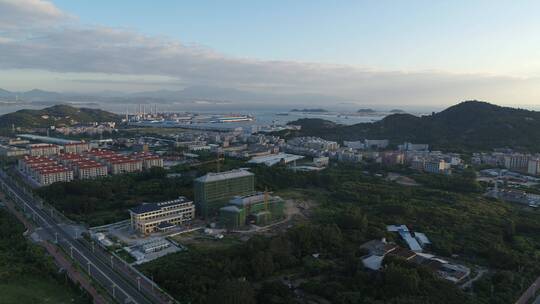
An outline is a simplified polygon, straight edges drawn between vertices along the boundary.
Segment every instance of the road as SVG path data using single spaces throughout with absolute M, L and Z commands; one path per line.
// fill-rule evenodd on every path
M 78 240 L 64 230 L 55 220 L 51 214 L 55 211 L 42 209 L 31 196 L 27 194 L 14 184 L 12 180 L 2 171 L 0 171 L 0 183 L 4 191 L 8 193 L 22 205 L 25 211 L 30 212 L 35 222 L 51 235 L 52 239 L 70 255 L 72 259 L 78 263 L 81 268 L 86 270 L 89 275 L 119 303 L 134 303 L 138 304 L 165 303 L 162 298 L 157 298 L 154 294 L 144 289 L 143 286 L 130 283 L 129 279 L 121 275 L 113 269 L 110 264 L 103 260 L 103 255 L 95 254 Z

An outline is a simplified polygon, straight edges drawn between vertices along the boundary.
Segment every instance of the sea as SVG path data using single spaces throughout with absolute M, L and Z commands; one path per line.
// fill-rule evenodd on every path
M 266 126 L 271 125 L 283 125 L 289 122 L 304 118 L 318 118 L 327 120 L 344 125 L 351 125 L 361 123 L 367 123 L 377 121 L 393 113 L 384 110 L 367 113 L 358 113 L 356 109 L 349 107 L 335 107 L 327 112 L 291 112 L 291 109 L 297 108 L 302 109 L 310 107 L 304 105 L 278 106 L 229 105 L 225 104 L 176 104 L 157 104 L 157 112 L 191 113 L 225 115 L 248 115 L 253 116 L 256 120 L 249 122 L 228 122 L 227 125 L 234 126 L 262 125 Z M 101 103 L 95 103 L 68 103 L 71 105 L 77 107 L 97 108 L 119 114 L 124 115 L 127 113 L 132 114 L 139 110 L 139 105 L 133 104 Z M 0 103 L 0 114 L 4 114 L 23 109 L 41 109 L 54 104 L 37 104 L 33 103 L 17 104 L 12 104 Z M 154 111 L 155 104 L 149 105 L 145 105 L 145 112 Z M 416 111 L 408 113 L 415 115 L 421 115 L 424 113 Z

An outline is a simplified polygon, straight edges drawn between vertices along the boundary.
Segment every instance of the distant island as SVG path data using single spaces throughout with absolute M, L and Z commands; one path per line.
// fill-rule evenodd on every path
M 406 113 L 406 111 L 399 109 L 393 109 L 388 112 L 392 113 Z
M 327 112 L 329 111 L 321 108 L 314 108 L 312 109 L 306 108 L 304 109 L 293 109 L 289 112 L 301 112 L 305 113 L 309 112 L 314 113 L 322 113 Z
M 356 112 L 359 113 L 376 113 L 376 111 L 372 109 L 368 108 L 363 108 L 365 109 L 360 109 Z

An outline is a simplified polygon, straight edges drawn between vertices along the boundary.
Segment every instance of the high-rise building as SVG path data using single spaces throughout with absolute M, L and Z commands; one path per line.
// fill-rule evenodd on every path
M 194 183 L 195 200 L 199 213 L 204 217 L 216 214 L 219 208 L 226 204 L 234 196 L 250 194 L 254 192 L 254 182 L 255 184 L 254 174 L 248 171 L 239 169 L 220 173 L 209 173 L 196 179 Z

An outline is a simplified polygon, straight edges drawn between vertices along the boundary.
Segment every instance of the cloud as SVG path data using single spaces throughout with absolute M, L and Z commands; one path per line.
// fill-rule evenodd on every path
M 0 0 L 0 28 L 6 31 L 0 35 L 0 69 L 34 69 L 64 73 L 103 73 L 131 75 L 156 75 L 172 78 L 185 85 L 201 85 L 225 87 L 256 91 L 266 91 L 288 93 L 313 93 L 339 96 L 356 101 L 379 103 L 395 103 L 405 102 L 428 103 L 438 100 L 454 102 L 468 97 L 481 98 L 494 96 L 498 93 L 506 93 L 516 85 L 524 86 L 538 84 L 538 80 L 524 80 L 501 76 L 465 75 L 431 71 L 409 72 L 372 70 L 353 66 L 281 61 L 252 60 L 225 56 L 213 50 L 199 46 L 186 45 L 174 40 L 146 36 L 136 32 L 99 26 L 85 27 L 73 22 L 73 18 L 49 2 L 37 0 Z
M 37 0 L 0 0 L 0 31 L 25 28 L 32 28 L 44 26 L 51 26 L 66 21 L 72 17 L 60 10 L 51 3 L 47 1 Z

